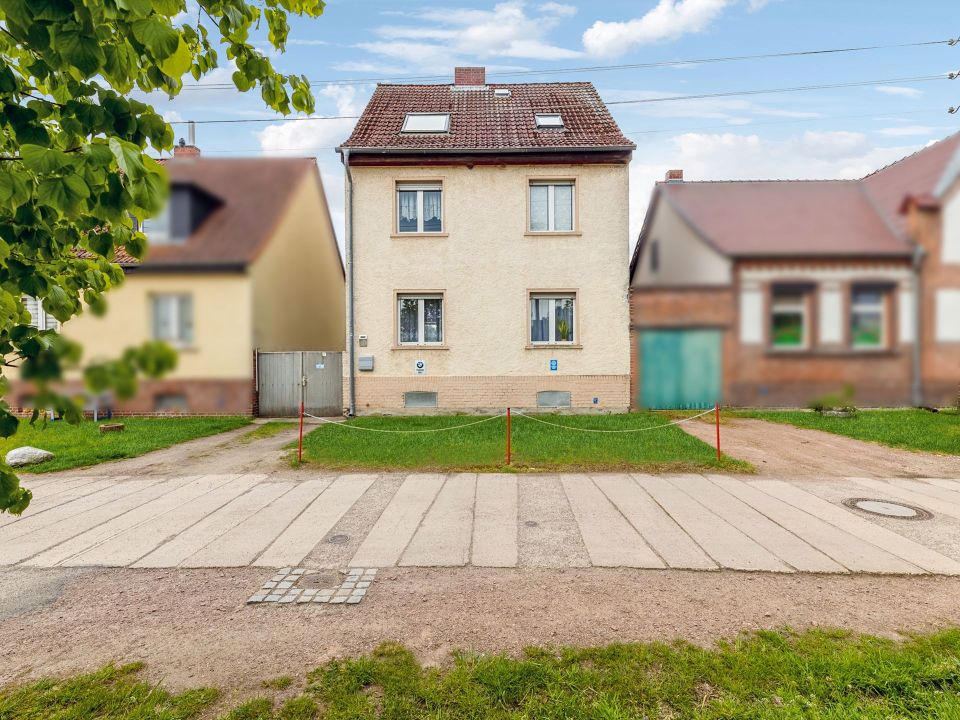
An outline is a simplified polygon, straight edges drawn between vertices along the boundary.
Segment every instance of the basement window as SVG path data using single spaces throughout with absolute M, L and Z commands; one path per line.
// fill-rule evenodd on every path
M 567 391 L 539 391 L 537 394 L 537 408 L 563 408 L 572 406 L 571 393 Z
M 449 131 L 450 113 L 406 113 L 401 133 L 446 133 Z
M 424 391 L 410 391 L 404 393 L 404 408 L 436 408 L 438 405 L 437 393 Z
M 562 117 L 559 113 L 535 113 L 536 129 L 564 129 L 564 123 Z

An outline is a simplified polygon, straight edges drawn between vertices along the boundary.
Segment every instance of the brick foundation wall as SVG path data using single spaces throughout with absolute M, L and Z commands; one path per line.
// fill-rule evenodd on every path
M 572 409 L 587 412 L 622 412 L 627 410 L 629 403 L 629 377 L 612 375 L 502 376 L 381 376 L 358 373 L 356 377 L 357 414 L 408 412 L 418 414 L 437 412 L 501 411 L 508 407 L 534 409 L 537 402 L 537 391 L 567 391 L 571 393 Z M 437 408 L 404 408 L 404 393 L 413 391 L 437 392 Z M 599 403 L 593 404 L 593 398 L 597 398 Z
M 138 385 L 138 392 L 135 397 L 125 400 L 114 400 L 109 408 L 105 404 L 100 407 L 100 413 L 105 414 L 111 409 L 114 416 L 191 415 L 251 415 L 253 411 L 253 395 L 250 381 L 246 379 L 226 380 L 200 379 L 169 379 L 165 380 L 141 380 Z M 31 407 L 30 401 L 31 391 L 29 386 L 21 383 L 12 387 L 7 396 L 12 408 L 18 412 L 28 412 Z M 157 402 L 159 396 L 179 396 L 185 401 L 182 406 L 178 405 L 165 410 L 158 409 Z M 84 389 L 80 383 L 68 383 L 59 389 L 65 393 L 81 393 Z

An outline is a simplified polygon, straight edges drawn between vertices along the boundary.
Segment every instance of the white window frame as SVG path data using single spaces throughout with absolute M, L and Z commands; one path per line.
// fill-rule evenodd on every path
M 879 297 L 876 303 L 856 302 L 856 296 L 858 288 L 855 284 L 851 289 L 850 296 L 850 342 L 852 348 L 860 350 L 883 349 L 887 347 L 887 305 L 886 290 L 876 290 Z M 857 312 L 873 313 L 878 312 L 880 316 L 880 340 L 878 344 L 855 343 L 853 336 L 854 318 Z
M 537 129 L 544 129 L 557 130 L 564 129 L 565 127 L 562 115 L 559 113 L 535 113 L 535 123 Z M 556 117 L 556 121 L 552 119 Z
M 193 313 L 193 297 L 191 293 L 177 293 L 156 293 L 151 295 L 151 337 L 155 340 L 165 342 L 175 347 L 188 347 L 193 346 L 195 333 Z M 159 337 L 157 333 L 157 310 L 159 302 L 170 303 L 171 325 L 175 332 L 175 337 Z M 189 337 L 185 337 L 185 325 L 181 316 L 181 302 L 182 298 L 189 298 L 191 310 L 189 320 L 190 330 Z
M 395 224 L 397 234 L 442 234 L 445 228 L 444 213 L 444 196 L 442 183 L 409 183 L 397 182 L 395 193 Z M 400 219 L 400 192 L 417 192 L 417 230 L 402 230 Z M 440 230 L 424 230 L 424 192 L 440 192 Z
M 168 200 L 163 209 L 153 217 L 147 218 L 142 221 L 140 229 L 146 235 L 148 242 L 157 245 L 180 245 L 185 242 L 185 238 L 178 238 L 173 233 L 171 225 L 172 220 L 171 213 L 171 202 Z M 160 218 L 165 218 L 165 230 L 160 232 L 150 229 L 151 225 L 156 222 Z
M 541 346 L 554 345 L 565 346 L 577 344 L 578 338 L 577 327 L 578 305 L 576 292 L 530 292 L 527 307 L 528 342 L 532 345 Z M 552 311 L 550 315 L 551 321 L 548 325 L 548 340 L 533 340 L 532 309 L 534 300 L 572 300 L 573 317 L 571 324 L 571 340 L 556 340 L 555 303 L 551 305 Z
M 449 132 L 450 120 L 450 113 L 406 113 L 403 124 L 401 129 L 401 133 L 408 134 L 440 134 Z M 430 117 L 443 118 L 442 129 L 411 129 L 411 118 L 425 118 Z
M 412 293 L 405 292 L 396 294 L 396 341 L 398 346 L 440 346 L 444 345 L 446 319 L 445 318 L 445 298 L 443 293 Z M 440 340 L 427 342 L 423 339 L 425 334 L 425 300 L 440 300 Z M 402 303 L 409 300 L 416 300 L 418 305 L 417 311 L 417 341 L 403 341 L 401 329 L 402 315 Z
M 30 308 L 28 302 L 31 300 L 35 302 L 37 311 L 35 320 L 32 312 L 30 326 L 34 327 L 38 330 L 50 330 L 59 331 L 60 323 L 55 318 L 44 310 L 42 299 L 29 296 L 23 296 L 22 301 L 29 312 Z
M 799 303 L 788 300 L 782 297 L 778 299 L 776 291 L 771 294 L 770 327 L 770 347 L 778 352 L 803 351 L 809 349 L 810 339 L 809 315 L 808 306 L 808 293 L 804 292 L 794 293 L 799 299 Z M 777 345 L 773 335 L 774 320 L 778 312 L 793 314 L 799 311 L 802 321 L 801 327 L 802 339 L 800 345 Z
M 568 180 L 530 180 L 528 190 L 528 232 L 535 233 L 541 232 L 562 233 L 571 233 L 576 231 L 577 225 L 577 184 L 574 179 Z M 548 187 L 548 222 L 546 230 L 536 230 L 532 229 L 533 218 L 532 187 Z M 556 186 L 569 186 L 571 190 L 571 225 L 569 229 L 556 229 L 556 221 L 555 190 Z

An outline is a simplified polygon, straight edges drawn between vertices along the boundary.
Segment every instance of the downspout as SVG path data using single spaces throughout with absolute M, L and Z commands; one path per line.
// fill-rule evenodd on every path
M 913 251 L 913 260 L 914 312 L 914 334 L 912 352 L 912 403 L 914 407 L 920 407 L 924 402 L 923 393 L 921 359 L 921 349 L 923 333 L 922 322 L 923 315 L 922 311 L 923 297 L 921 279 L 921 271 L 925 251 L 921 245 L 915 243 Z
M 355 370 L 355 322 L 354 289 L 353 238 L 353 183 L 350 165 L 350 148 L 342 148 L 342 159 L 345 169 L 347 184 L 346 188 L 345 239 L 347 282 L 347 323 L 348 329 L 347 336 L 349 369 L 348 382 L 348 417 L 355 417 L 356 403 Z

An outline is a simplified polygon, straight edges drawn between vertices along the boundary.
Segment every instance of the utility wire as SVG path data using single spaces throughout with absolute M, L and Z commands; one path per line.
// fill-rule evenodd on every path
M 960 43 L 960 37 L 947 39 L 905 43 L 780 52 L 748 55 L 726 56 L 627 64 L 584 66 L 560 69 L 528 70 L 490 72 L 487 76 L 504 77 L 516 77 L 624 70 L 651 69 L 666 67 L 672 67 L 794 57 L 805 57 L 873 51 L 877 50 L 944 45 L 952 46 Z M 313 86 L 401 82 L 417 80 L 449 80 L 449 74 L 443 75 L 413 75 L 373 78 L 313 80 L 309 83 Z M 184 89 L 231 89 L 235 87 L 232 83 L 197 83 L 184 86 Z
M 881 85 L 893 83 L 911 83 L 947 79 L 947 73 L 938 75 L 916 76 L 839 83 L 733 91 L 685 95 L 672 95 L 660 97 L 608 101 L 604 105 L 613 106 L 697 100 L 768 94 L 779 94 L 829 89 L 846 88 Z M 254 118 L 210 119 L 173 121 L 169 124 L 188 124 L 192 122 L 199 124 L 273 123 L 282 122 L 325 120 L 358 119 L 360 115 L 339 115 L 337 116 L 316 116 L 285 118 Z M 549 109 L 555 111 L 570 108 L 583 109 L 585 105 L 550 105 Z M 505 106 L 501 110 L 512 110 L 518 112 L 530 112 L 530 107 Z

